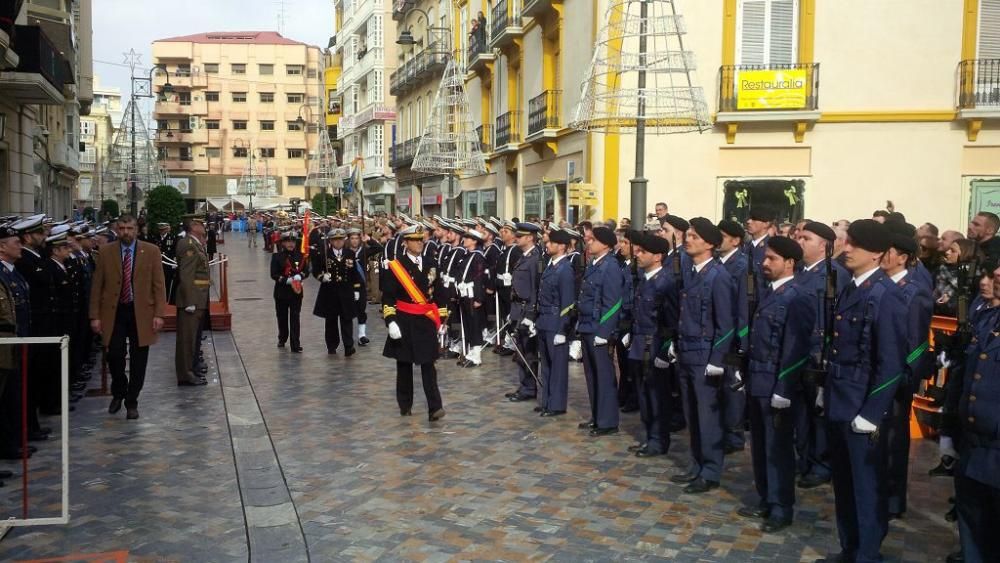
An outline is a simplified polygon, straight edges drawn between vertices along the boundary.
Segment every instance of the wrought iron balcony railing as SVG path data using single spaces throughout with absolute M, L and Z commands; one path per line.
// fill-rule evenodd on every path
M 520 112 L 514 111 L 502 114 L 496 118 L 496 134 L 495 139 L 496 145 L 495 150 L 499 150 L 503 147 L 509 144 L 516 144 L 521 142 L 520 119 Z
M 562 94 L 562 90 L 549 90 L 529 100 L 528 125 L 528 136 L 541 132 L 546 129 L 561 129 L 560 110 L 560 101 Z
M 795 63 L 791 64 L 743 65 L 721 66 L 719 74 L 719 89 L 718 112 L 757 111 L 810 111 L 818 109 L 819 81 L 819 63 Z
M 1000 110 L 1000 59 L 973 59 L 960 61 L 958 72 L 959 84 L 958 105 L 959 109 L 977 109 L 988 108 Z

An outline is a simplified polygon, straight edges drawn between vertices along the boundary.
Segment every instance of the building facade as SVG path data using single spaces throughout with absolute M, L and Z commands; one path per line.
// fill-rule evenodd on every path
M 160 161 L 175 184 L 187 186 L 185 198 L 195 200 L 232 197 L 245 205 L 251 192 L 259 203 L 269 197 L 281 200 L 304 198 L 309 159 L 317 144 L 319 130 L 324 121 L 322 61 L 319 48 L 285 38 L 274 32 L 213 32 L 153 41 L 154 65 L 167 72 L 154 72 L 153 83 L 157 96 L 153 117 L 157 124 L 155 143 Z M 258 179 L 252 182 L 241 181 L 247 174 Z
M 340 118 L 342 114 L 342 100 L 337 86 L 341 71 L 341 58 L 338 52 L 329 49 L 323 53 L 324 64 L 325 106 L 324 113 L 326 130 L 335 154 L 336 163 L 339 167 L 343 162 L 343 144 L 338 137 L 338 127 Z M 310 199 L 315 195 L 315 189 L 307 184 L 306 189 L 306 197 Z M 336 41 L 333 37 L 331 42 Z
M 0 30 L 0 169 L 0 207 L 5 213 L 24 214 L 43 212 L 57 218 L 72 216 L 80 167 L 78 142 L 79 118 L 89 112 L 92 95 L 90 80 L 92 73 L 91 44 L 91 0 L 55 0 L 51 1 L 12 1 L 1 4 L 0 17 L 5 22 Z
M 80 130 L 80 175 L 76 200 L 77 209 L 88 207 L 100 208 L 103 199 L 117 199 L 121 208 L 126 204 L 125 191 L 106 186 L 103 172 L 107 166 L 115 133 L 120 125 L 123 116 L 122 97 L 120 89 L 116 87 L 102 87 L 95 75 L 93 82 L 93 100 L 89 115 L 81 117 Z
M 397 49 L 395 44 L 396 26 L 391 16 L 393 0 L 338 0 L 334 2 L 336 13 L 336 43 L 333 48 L 340 58 L 342 67 L 337 86 L 342 114 L 339 120 L 337 134 L 343 148 L 343 166 L 338 170 L 346 186 L 355 186 L 347 180 L 352 175 L 362 177 L 366 209 L 384 210 L 391 209 L 391 199 L 395 196 L 396 185 L 389 158 L 397 114 L 390 95 L 389 78 L 396 69 Z

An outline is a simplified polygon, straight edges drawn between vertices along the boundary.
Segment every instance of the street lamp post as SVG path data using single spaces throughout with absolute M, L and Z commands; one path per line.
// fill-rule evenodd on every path
M 166 77 L 166 82 L 162 88 L 162 93 L 169 93 L 173 91 L 173 87 L 170 83 L 170 74 L 165 68 L 158 66 L 153 66 L 147 76 L 135 77 L 133 64 L 130 85 L 132 109 L 130 123 L 130 169 L 128 185 L 128 190 L 130 202 L 129 207 L 131 215 L 137 215 L 138 197 L 138 189 L 136 147 L 135 128 L 136 130 L 137 97 L 150 98 L 154 97 L 152 85 L 153 74 L 160 70 Z
M 249 197 L 249 207 L 251 214 L 253 211 L 253 204 L 252 199 L 255 194 L 255 185 L 254 174 L 255 170 L 253 162 L 254 156 L 252 145 L 243 139 L 238 138 L 233 141 L 234 143 L 232 147 L 234 151 L 241 148 L 245 150 L 249 159 L 249 163 L 248 167 L 249 173 L 249 178 L 246 184 L 247 194 Z

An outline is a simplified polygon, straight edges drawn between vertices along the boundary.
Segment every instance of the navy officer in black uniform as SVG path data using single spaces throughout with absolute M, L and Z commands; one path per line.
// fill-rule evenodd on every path
M 328 354 L 335 355 L 338 348 L 343 341 L 345 357 L 352 356 L 355 352 L 353 337 L 353 322 L 356 312 L 356 305 L 361 289 L 361 281 L 354 252 L 345 248 L 346 232 L 341 229 L 332 229 L 327 236 L 327 241 L 312 257 L 312 273 L 321 283 L 314 307 L 313 314 L 325 319 L 325 338 Z
M 300 341 L 300 314 L 303 297 L 302 279 L 308 275 L 308 265 L 297 247 L 296 240 L 289 232 L 284 232 L 280 244 L 280 250 L 272 255 L 270 266 L 270 276 L 276 283 L 273 291 L 278 327 L 278 347 L 282 349 L 290 338 L 290 348 L 293 353 L 300 353 L 302 349 Z
M 513 234 L 520 257 L 513 266 L 510 274 L 510 325 L 518 354 L 513 359 L 518 364 L 519 384 L 517 391 L 505 394 L 512 403 L 535 399 L 537 395 L 539 367 L 537 333 L 534 324 L 537 314 L 538 287 L 540 280 L 540 271 L 541 251 L 537 243 L 542 228 L 538 225 L 526 222 L 516 224 Z

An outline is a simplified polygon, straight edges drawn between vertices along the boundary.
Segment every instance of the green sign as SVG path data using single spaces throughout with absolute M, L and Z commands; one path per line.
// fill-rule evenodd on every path
M 971 196 L 969 215 L 970 222 L 978 212 L 991 212 L 1000 216 L 1000 179 L 986 180 L 979 179 L 971 182 Z

